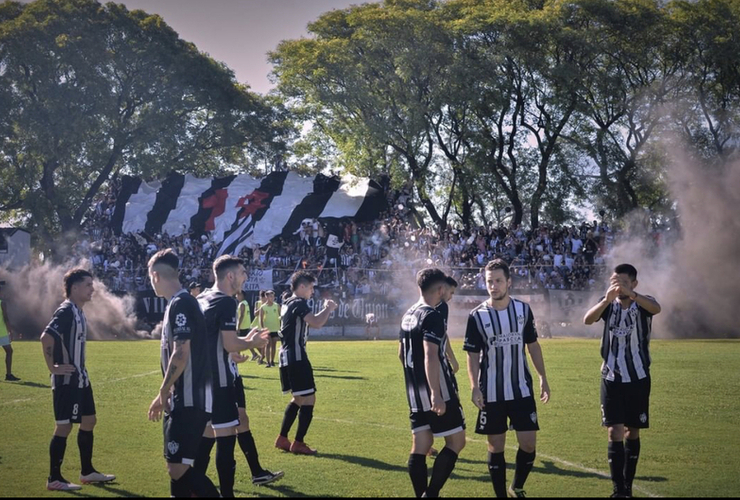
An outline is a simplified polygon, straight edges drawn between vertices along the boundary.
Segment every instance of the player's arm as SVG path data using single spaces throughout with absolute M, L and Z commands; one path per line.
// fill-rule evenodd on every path
M 337 305 L 333 300 L 326 300 L 324 307 L 320 313 L 316 315 L 310 312 L 304 316 L 304 320 L 310 327 L 315 328 L 320 328 L 324 326 L 328 320 L 331 313 L 336 309 Z
M 481 352 L 483 348 L 481 342 L 481 338 L 476 320 L 472 312 L 468 318 L 468 322 L 463 346 L 463 350 L 467 352 L 467 370 L 471 388 L 471 399 L 475 406 L 480 409 L 484 409 L 484 401 L 479 382 L 480 378 L 480 374 Z
M 259 311 L 258 321 L 259 325 L 259 326 L 262 330 L 264 327 L 264 321 L 265 311 L 263 307 L 261 307 Z
M 459 364 L 449 341 L 448 341 L 445 349 L 445 353 L 452 368 L 454 375 L 459 371 Z
M 437 344 L 424 340 L 425 366 L 425 371 L 427 379 L 431 392 L 432 411 L 436 413 L 440 416 L 446 412 L 446 404 L 441 396 L 440 375 L 441 368 L 439 361 L 439 347 Z
M 647 296 L 639 294 L 633 291 L 631 296 L 632 300 L 636 302 L 642 308 L 652 315 L 658 314 L 662 311 L 660 304 L 652 297 Z
M 165 404 L 169 399 L 172 387 L 182 374 L 186 367 L 189 359 L 190 351 L 190 339 L 183 339 L 174 341 L 174 350 L 170 357 L 168 367 L 158 394 L 150 406 L 149 411 L 149 419 L 155 421 L 159 421 Z
M 74 365 L 66 364 L 59 365 L 54 363 L 54 355 L 53 355 L 55 343 L 55 337 L 49 332 L 45 331 L 40 338 L 45 360 L 50 373 L 53 375 L 68 375 L 74 373 L 76 369 L 75 369 Z
M 608 289 L 604 297 L 585 314 L 584 318 L 584 322 L 586 325 L 590 325 L 598 321 L 602 316 L 604 312 L 619 294 L 620 289 L 619 285 L 612 284 Z
M 237 325 L 241 325 L 244 318 L 246 306 L 244 303 L 240 303 L 238 307 L 238 318 Z
M 226 351 L 231 353 L 243 351 L 249 349 L 259 349 L 265 346 L 269 338 L 269 330 L 262 328 L 255 328 L 250 331 L 248 335 L 240 338 L 235 330 L 221 330 L 220 335 L 221 333 L 224 348 Z
M 546 374 L 544 360 L 540 344 L 537 341 L 527 344 L 527 349 L 532 360 L 532 362 L 539 376 L 540 382 L 540 398 L 543 403 L 547 403 L 550 398 L 550 389 Z
M 403 347 L 401 342 L 399 342 L 398 353 L 399 360 L 402 362 L 404 361 Z

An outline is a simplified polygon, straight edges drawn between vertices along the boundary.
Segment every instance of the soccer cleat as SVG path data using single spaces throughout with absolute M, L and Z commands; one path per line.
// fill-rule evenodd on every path
M 18 378 L 12 374 L 7 374 L 5 378 L 6 381 L 19 381 L 22 379 Z
M 279 435 L 275 443 L 275 447 L 284 451 L 289 452 L 291 451 L 291 443 L 287 438 L 280 435 Z
M 303 442 L 298 441 L 294 441 L 290 448 L 290 452 L 296 454 L 311 455 L 315 455 L 317 452 L 317 450 L 311 448 Z
M 508 497 L 513 498 L 526 498 L 526 493 L 524 489 L 518 488 L 514 488 L 513 485 L 510 485 L 507 492 L 508 493 Z
M 265 470 L 261 474 L 252 477 L 252 483 L 255 485 L 265 485 L 271 483 L 280 479 L 284 476 L 284 472 L 280 471 L 273 473 L 269 471 Z
M 610 498 L 626 498 L 628 497 L 625 493 L 617 491 L 614 491 L 610 496 Z
M 86 475 L 80 475 L 80 482 L 84 485 L 85 484 L 98 483 L 104 483 L 112 481 L 116 479 L 116 476 L 114 475 L 100 473 L 96 471 Z
M 46 488 L 50 491 L 73 491 L 80 490 L 82 487 L 76 484 L 58 480 L 52 481 L 47 480 Z
M 438 454 L 438 449 L 437 451 L 434 447 L 430 447 L 430 448 L 426 455 L 428 457 L 436 457 Z
M 258 359 L 259 357 L 259 355 L 257 354 L 253 354 L 251 358 L 251 361 L 254 361 Z

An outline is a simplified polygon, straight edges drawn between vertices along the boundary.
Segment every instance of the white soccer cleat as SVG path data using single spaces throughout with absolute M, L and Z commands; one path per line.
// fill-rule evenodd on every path
M 65 482 L 56 480 L 51 482 L 50 483 L 47 479 L 47 483 L 46 487 L 48 491 L 73 491 L 80 490 L 82 487 L 79 485 L 72 483 Z
M 80 481 L 82 484 L 101 483 L 109 482 L 115 480 L 117 476 L 96 472 L 86 475 L 80 475 Z

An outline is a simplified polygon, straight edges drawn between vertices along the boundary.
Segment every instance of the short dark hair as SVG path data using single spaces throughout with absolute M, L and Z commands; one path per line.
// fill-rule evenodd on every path
M 449 275 L 448 274 L 445 281 L 449 286 L 457 288 L 458 287 L 458 283 L 456 279 Z
M 73 285 L 80 282 L 84 281 L 88 277 L 93 278 L 92 274 L 88 271 L 84 269 L 80 268 L 74 268 L 69 271 L 65 274 L 63 279 L 65 294 L 65 298 L 69 299 L 71 295 L 71 290 Z
M 492 271 L 500 269 L 503 270 L 506 280 L 510 279 L 510 270 L 508 264 L 502 259 L 495 259 L 487 263 L 485 267 L 484 271 Z
M 259 297 L 262 298 L 266 297 L 267 293 L 267 291 L 265 290 L 260 290 L 259 293 Z
M 291 290 L 296 291 L 301 285 L 306 284 L 311 284 L 316 282 L 316 278 L 310 273 L 306 271 L 301 270 L 294 273 L 291 277 Z
M 619 274 L 624 274 L 628 275 L 631 280 L 637 280 L 637 271 L 635 267 L 630 264 L 624 263 L 623 264 L 617 265 L 614 269 L 614 273 Z
M 169 248 L 157 252 L 151 257 L 148 263 L 148 267 L 152 268 L 157 265 L 165 265 L 172 268 L 174 271 L 178 271 L 179 267 L 179 259 L 175 253 L 173 249 Z
M 438 268 L 427 268 L 420 270 L 417 274 L 417 284 L 423 293 L 427 291 L 436 284 L 442 283 L 446 283 L 446 274 Z
M 240 258 L 226 254 L 219 257 L 214 261 L 213 266 L 213 271 L 217 278 L 220 279 L 224 278 L 227 272 L 233 268 L 244 264 Z

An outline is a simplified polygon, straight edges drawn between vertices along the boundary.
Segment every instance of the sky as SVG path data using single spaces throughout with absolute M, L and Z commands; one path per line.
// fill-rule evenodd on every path
M 185 40 L 194 43 L 202 52 L 206 52 L 213 58 L 224 63 L 235 72 L 238 81 L 249 85 L 253 91 L 264 94 L 274 87 L 267 77 L 272 68 L 267 59 L 267 53 L 275 48 L 281 40 L 298 38 L 307 36 L 307 25 L 325 12 L 364 3 L 364 0 L 116 0 L 116 3 L 124 3 L 129 10 L 141 9 L 149 13 L 156 13 Z

